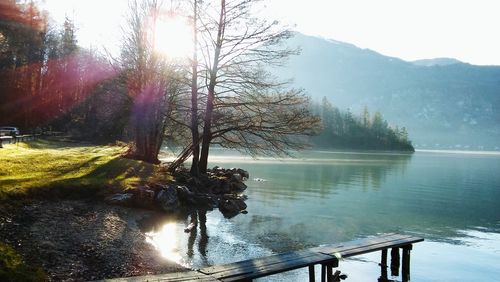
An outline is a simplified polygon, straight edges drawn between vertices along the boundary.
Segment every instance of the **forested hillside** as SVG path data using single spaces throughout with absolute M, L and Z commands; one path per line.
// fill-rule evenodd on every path
M 321 117 L 323 127 L 321 133 L 313 138 L 314 145 L 321 148 L 330 149 L 351 149 L 374 150 L 385 150 L 408 151 L 413 152 L 414 150 L 405 127 L 400 128 L 397 126 L 391 127 L 380 112 L 377 112 L 372 115 L 365 107 L 361 115 L 356 115 L 349 110 L 343 111 L 331 104 L 325 96 L 321 103 L 316 105 L 317 111 Z
M 288 65 L 275 73 L 282 77 L 293 77 L 295 86 L 303 88 L 319 102 L 324 95 L 328 97 L 332 104 L 341 109 L 350 109 L 354 112 L 361 112 L 364 107 L 380 112 L 389 120 L 407 128 L 411 138 L 417 147 L 434 148 L 452 148 L 493 149 L 500 146 L 500 111 L 494 110 L 500 107 L 500 66 L 476 66 L 449 59 L 426 60 L 414 62 L 409 62 L 396 58 L 385 56 L 373 51 L 359 48 L 351 44 L 298 34 L 288 42 L 292 46 L 300 46 L 302 50 L 300 55 L 292 57 Z

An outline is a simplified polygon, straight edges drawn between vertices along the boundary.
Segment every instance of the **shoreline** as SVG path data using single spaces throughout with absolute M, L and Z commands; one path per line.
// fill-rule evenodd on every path
M 159 252 L 151 244 L 147 243 L 144 232 L 140 230 L 138 222 L 159 212 L 111 205 L 95 199 L 82 199 L 70 200 L 66 199 L 46 200 L 36 200 L 25 200 L 20 204 L 4 209 L 0 215 L 0 241 L 10 245 L 16 252 L 22 256 L 28 265 L 42 268 L 45 272 L 49 281 L 95 280 L 103 279 L 175 272 L 187 270 L 186 268 L 162 257 Z
M 486 151 L 476 150 L 478 151 L 472 150 L 455 150 L 435 149 L 416 149 L 416 152 L 427 153 L 435 153 L 456 154 L 477 155 L 483 155 L 500 156 L 500 151 Z

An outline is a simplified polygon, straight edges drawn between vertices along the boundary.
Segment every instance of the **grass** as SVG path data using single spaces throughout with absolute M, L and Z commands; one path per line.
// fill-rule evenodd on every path
M 139 161 L 124 158 L 120 155 L 126 150 L 126 146 L 99 146 L 41 140 L 29 142 L 14 144 L 5 144 L 4 148 L 0 149 L 0 198 L 11 195 L 27 195 L 31 192 L 44 191 L 55 189 L 59 191 L 71 192 L 80 188 L 90 188 L 105 189 L 110 188 L 129 189 L 150 182 L 166 182 L 172 177 L 161 171 L 160 167 Z
M 24 198 L 37 195 L 47 198 L 56 195 L 70 196 L 94 195 L 98 192 L 110 193 L 131 188 L 151 182 L 167 182 L 173 178 L 158 166 L 121 157 L 127 148 L 123 146 L 99 146 L 41 140 L 15 144 L 3 144 L 4 148 L 0 148 L 0 210 L 8 206 L 22 203 L 22 201 L 9 201 L 5 199 L 13 199 L 17 196 Z M 47 281 L 47 277 L 41 268 L 27 265 L 22 258 L 12 247 L 0 242 L 0 281 Z
M 33 267 L 26 264 L 20 255 L 16 253 L 14 249 L 7 245 L 0 242 L 0 281 L 46 281 L 48 280 L 46 275 L 42 269 L 38 267 Z

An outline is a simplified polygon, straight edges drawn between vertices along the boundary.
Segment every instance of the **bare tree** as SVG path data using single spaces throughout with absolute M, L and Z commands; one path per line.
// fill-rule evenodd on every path
M 319 123 L 319 118 L 311 114 L 309 104 L 309 98 L 299 91 L 292 90 L 287 92 L 266 93 L 252 92 L 236 99 L 226 98 L 224 102 L 216 106 L 216 117 L 212 125 L 212 144 L 217 144 L 225 147 L 243 150 L 252 155 L 263 153 L 279 155 L 286 155 L 290 149 L 295 150 L 304 149 L 307 143 L 303 136 L 316 135 Z
M 208 94 L 206 104 L 199 168 L 201 172 L 206 172 L 210 144 L 214 143 L 234 148 L 239 148 L 252 153 L 262 152 L 283 153 L 288 149 L 303 148 L 303 141 L 297 136 L 312 134 L 319 121 L 308 112 L 306 98 L 296 91 L 283 92 L 284 83 L 272 79 L 263 66 L 280 65 L 296 51 L 282 47 L 281 43 L 292 35 L 290 31 L 281 27 L 277 22 L 270 22 L 256 18 L 252 13 L 252 6 L 261 1 L 255 0 L 221 0 L 218 17 L 208 17 L 205 23 L 205 39 L 206 45 L 204 49 L 209 67 L 206 76 Z
M 291 32 L 277 23 L 259 19 L 252 14 L 252 6 L 260 0 L 220 0 L 216 6 L 213 1 L 206 1 L 198 19 L 200 26 L 199 46 L 202 56 L 200 78 L 205 87 L 198 94 L 204 104 L 202 127 L 202 136 L 195 138 L 195 126 L 192 122 L 193 139 L 170 168 L 174 168 L 186 159 L 201 145 L 198 167 L 200 173 L 206 173 L 210 145 L 215 144 L 247 151 L 254 154 L 260 152 L 280 154 L 285 153 L 289 149 L 299 149 L 304 147 L 304 141 L 301 137 L 314 134 L 320 120 L 310 113 L 307 98 L 299 91 L 286 91 L 286 83 L 272 78 L 265 67 L 282 65 L 290 55 L 297 53 L 297 50 L 291 50 L 282 46 L 283 41 L 292 36 Z M 192 121 L 195 113 L 193 110 Z M 193 160 L 197 159 L 194 155 Z
M 176 77 L 180 73 L 154 50 L 155 37 L 155 28 L 160 12 L 160 5 L 157 0 L 146 0 L 139 3 L 135 0 L 130 3 L 130 14 L 128 24 L 129 29 L 125 33 L 121 59 L 122 67 L 125 71 L 128 94 L 133 103 L 131 118 L 131 126 L 134 138 L 134 145 L 129 155 L 134 158 L 154 163 L 158 163 L 158 154 L 162 145 L 168 117 L 172 109 L 172 100 L 179 88 Z
M 193 48 L 192 67 L 191 94 L 191 127 L 190 127 L 192 138 L 192 157 L 191 174 L 195 176 L 199 176 L 199 167 L 198 169 L 199 161 L 199 137 L 198 104 L 198 58 L 197 54 L 198 36 L 198 0 L 193 0 L 193 21 L 192 25 L 193 33 Z

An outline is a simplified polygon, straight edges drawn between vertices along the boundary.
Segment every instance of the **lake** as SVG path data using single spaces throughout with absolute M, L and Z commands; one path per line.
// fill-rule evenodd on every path
M 294 158 L 277 159 L 271 158 L 254 159 L 231 152 L 214 150 L 209 164 L 225 167 L 239 167 L 249 171 L 247 195 L 248 214 L 242 214 L 230 219 L 225 219 L 217 209 L 206 214 L 206 224 L 201 224 L 195 232 L 187 234 L 182 231 L 188 223 L 188 218 L 164 219 L 148 232 L 150 242 L 156 245 L 165 257 L 189 267 L 198 268 L 209 265 L 225 263 L 287 251 L 340 242 L 388 232 L 406 233 L 424 237 L 426 241 L 414 245 L 411 260 L 411 281 L 499 281 L 500 270 L 500 154 L 494 153 L 419 151 L 413 154 L 312 151 L 301 153 Z M 350 276 L 347 281 L 376 281 L 379 276 L 379 252 L 340 262 L 339 269 Z M 260 279 L 259 281 L 307 281 L 306 269 Z

